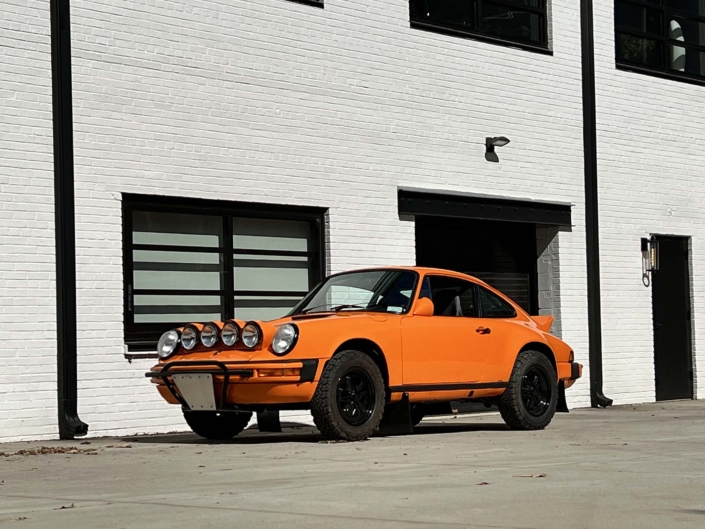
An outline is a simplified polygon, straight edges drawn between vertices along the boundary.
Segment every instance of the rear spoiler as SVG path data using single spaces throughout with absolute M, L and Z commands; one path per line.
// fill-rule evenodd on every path
M 552 324 L 554 320 L 554 316 L 531 316 L 531 318 L 537 325 L 539 329 L 545 332 L 549 332 Z

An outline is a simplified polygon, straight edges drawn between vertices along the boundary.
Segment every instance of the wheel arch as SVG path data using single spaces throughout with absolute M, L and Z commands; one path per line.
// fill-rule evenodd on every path
M 371 340 L 363 338 L 355 338 L 347 340 L 338 346 L 334 352 L 333 356 L 343 351 L 352 349 L 357 350 L 365 354 L 371 358 L 379 368 L 383 378 L 386 388 L 389 388 L 389 372 L 386 358 L 380 346 Z
M 536 351 L 542 354 L 547 357 L 553 367 L 556 374 L 558 373 L 556 360 L 554 354 L 552 350 L 547 344 L 540 342 L 529 342 L 522 347 L 518 354 L 530 350 Z

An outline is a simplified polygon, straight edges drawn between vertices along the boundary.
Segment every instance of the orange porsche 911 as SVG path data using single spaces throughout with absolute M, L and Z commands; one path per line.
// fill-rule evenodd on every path
M 423 418 L 424 408 L 440 402 L 479 400 L 486 404 L 497 404 L 504 421 L 513 429 L 533 430 L 546 427 L 555 414 L 560 393 L 582 375 L 582 365 L 575 363 L 571 347 L 548 332 L 553 319 L 549 316 L 530 316 L 508 298 L 476 278 L 450 271 L 415 267 L 391 267 L 347 272 L 328 277 L 295 306 L 288 316 L 268 322 L 231 320 L 223 322 L 195 323 L 166 332 L 158 341 L 159 364 L 146 374 L 169 403 L 181 405 L 187 423 L 196 434 L 211 439 L 229 439 L 245 429 L 254 411 L 310 409 L 316 425 L 326 439 L 364 440 L 376 431 L 383 420 L 413 426 Z

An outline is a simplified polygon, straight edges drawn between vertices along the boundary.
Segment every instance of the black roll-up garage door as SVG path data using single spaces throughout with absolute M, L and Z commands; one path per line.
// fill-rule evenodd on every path
M 530 313 L 537 314 L 537 262 L 536 225 L 527 223 L 495 221 L 416 215 L 416 265 L 454 270 L 476 276 L 504 293 Z

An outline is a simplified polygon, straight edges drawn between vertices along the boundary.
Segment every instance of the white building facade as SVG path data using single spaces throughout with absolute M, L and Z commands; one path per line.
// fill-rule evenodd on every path
M 559 0 L 446 2 L 442 0 L 410 1 L 297 3 L 286 0 L 220 1 L 73 0 L 70 19 L 75 206 L 78 414 L 93 436 L 186 430 L 180 410 L 165 404 L 143 374 L 155 363 L 153 351 L 160 330 L 175 323 L 238 316 L 265 318 L 279 315 L 324 275 L 355 267 L 414 263 L 463 269 L 511 291 L 529 311 L 555 315 L 554 331 L 573 346 L 585 376 L 567 393 L 570 407 L 590 406 L 589 325 L 581 19 L 575 3 Z M 616 60 L 614 3 L 595 0 L 595 76 L 604 393 L 619 405 L 657 399 L 654 326 L 653 287 L 643 286 L 641 237 L 680 236 L 688 250 L 689 354 L 693 397 L 705 382 L 704 357 L 703 271 L 705 127 L 703 73 L 696 64 L 672 69 L 674 35 L 663 35 L 664 64 L 657 66 L 640 28 L 632 52 Z M 65 0 L 6 0 L 0 8 L 0 334 L 0 440 L 57 438 L 57 330 L 55 184 L 51 6 Z M 505 135 L 512 143 L 488 154 L 485 138 Z M 476 211 L 505 208 L 494 216 Z M 701 53 L 695 43 L 685 54 Z

